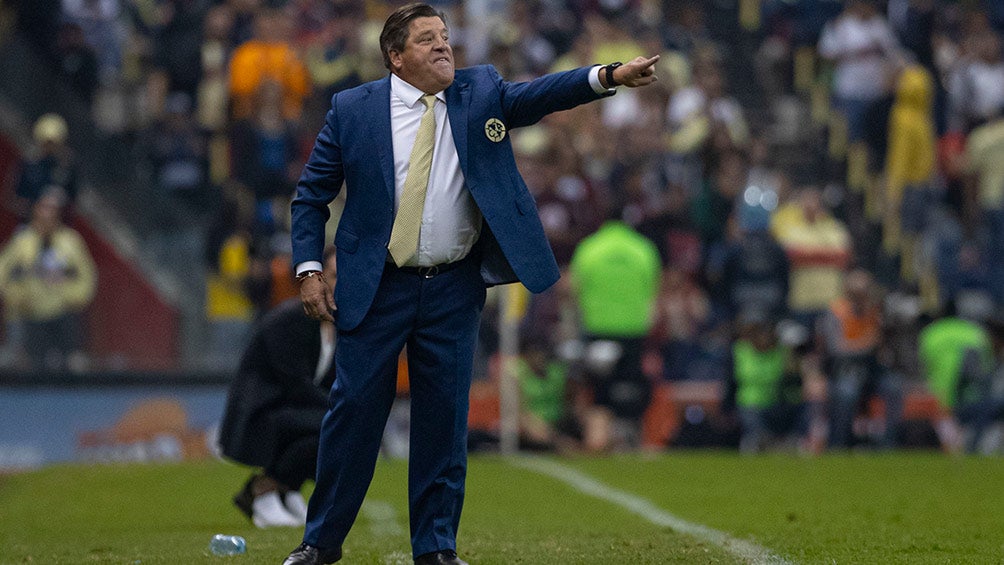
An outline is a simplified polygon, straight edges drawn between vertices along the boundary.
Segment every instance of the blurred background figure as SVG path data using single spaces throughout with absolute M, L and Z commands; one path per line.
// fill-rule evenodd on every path
M 153 122 L 144 135 L 145 158 L 157 189 L 162 197 L 174 200 L 190 215 L 204 213 L 205 204 L 209 201 L 207 197 L 208 185 L 208 150 L 205 139 L 193 115 L 191 97 L 183 92 L 173 92 L 165 101 L 163 118 Z
M 965 224 L 976 230 L 975 236 L 982 241 L 986 249 L 999 249 L 1004 247 L 1004 102 L 1000 107 L 989 116 L 987 121 L 975 127 L 969 135 L 959 162 L 963 173 L 962 182 L 962 215 Z M 999 302 L 1004 296 L 1004 265 L 994 260 L 988 267 L 992 275 L 991 291 Z
M 662 264 L 655 245 L 622 221 L 620 208 L 612 207 L 607 221 L 593 234 L 584 239 L 575 250 L 570 265 L 570 275 L 581 319 L 581 329 L 585 347 L 583 368 L 594 395 L 595 406 L 585 420 L 585 441 L 587 449 L 596 450 L 639 446 L 640 421 L 650 400 L 651 384 L 642 369 L 642 357 L 645 338 L 653 326 Z
M 920 235 L 926 226 L 931 202 L 935 201 L 936 165 L 936 135 L 933 110 L 935 90 L 932 76 L 922 67 L 915 65 L 905 68 L 898 78 L 895 102 L 891 111 L 887 154 L 885 158 L 885 188 L 882 200 L 883 214 L 883 250 L 888 257 L 898 258 L 900 270 L 899 278 L 908 283 L 917 283 L 923 269 L 918 244 Z M 889 280 L 896 280 L 896 276 L 889 276 Z
M 739 448 L 741 453 L 756 453 L 774 446 L 797 446 L 808 431 L 808 410 L 803 400 L 801 368 L 798 347 L 805 343 L 786 343 L 779 339 L 776 321 L 768 311 L 754 307 L 741 313 L 738 319 L 737 338 L 732 347 L 723 403 L 724 412 L 737 414 L 741 432 Z
M 884 417 L 879 443 L 883 448 L 895 447 L 899 421 L 902 411 L 902 386 L 894 374 L 887 371 L 880 362 L 879 354 L 885 332 L 882 308 L 882 298 L 871 274 L 863 269 L 854 269 L 847 274 L 841 296 L 834 300 L 819 321 L 818 330 L 824 368 L 829 378 L 829 443 L 831 447 L 848 448 L 853 445 L 854 433 L 853 426 L 856 416 L 866 408 L 868 400 L 877 394 L 884 402 Z
M 310 91 L 310 81 L 307 69 L 290 42 L 291 23 L 281 10 L 270 8 L 262 8 L 255 18 L 255 34 L 253 38 L 239 45 L 234 51 L 230 61 L 230 84 L 232 115 L 237 121 L 254 115 L 255 99 L 261 86 L 270 80 L 279 85 L 282 104 L 282 115 L 289 119 L 300 119 L 304 102 Z
M 124 3 L 120 0 L 61 0 L 63 19 L 80 27 L 88 44 L 95 49 L 99 65 L 99 71 L 102 76 L 111 78 L 116 77 L 122 64 L 122 52 L 126 32 L 121 14 Z
M 708 282 L 713 290 L 720 310 L 731 320 L 742 311 L 752 308 L 760 309 L 779 319 L 786 315 L 789 291 L 790 261 L 785 251 L 769 231 L 769 214 L 744 214 L 740 211 L 732 217 L 727 230 L 728 236 L 722 247 L 721 260 L 713 263 L 708 270 Z
M 30 222 L 10 240 L 0 253 L 0 291 L 4 299 L 6 319 L 22 327 L 12 333 L 21 334 L 31 369 L 49 371 L 73 370 L 82 371 L 88 362 L 84 353 L 85 338 L 83 326 L 83 312 L 94 297 L 97 281 L 95 265 L 85 243 L 75 230 L 63 224 L 62 215 L 66 205 L 65 191 L 60 186 L 50 186 L 34 201 Z
M 99 69 L 100 65 L 99 56 L 95 49 L 89 44 L 84 31 L 79 24 L 71 22 L 62 22 L 59 27 L 55 36 L 55 43 L 53 47 L 58 64 L 58 70 L 66 79 L 69 85 L 82 99 L 88 103 L 92 101 L 99 84 Z
M 295 279 L 290 278 L 289 273 L 293 270 L 292 260 L 291 237 L 289 232 L 283 231 L 274 234 L 266 240 L 261 237 L 257 238 L 248 280 L 245 285 L 248 297 L 254 305 L 256 316 L 260 316 L 284 301 L 298 296 L 298 289 Z
M 258 468 L 234 498 L 234 503 L 258 528 L 304 525 L 306 518 L 306 502 L 300 491 L 305 481 L 314 479 L 321 422 L 327 409 L 327 392 L 334 380 L 334 354 L 336 335 L 334 324 L 308 318 L 298 297 L 283 302 L 267 313 L 257 325 L 231 384 L 219 440 L 224 455 L 238 462 Z M 329 246 L 324 253 L 324 277 L 333 289 L 337 275 L 334 248 Z
M 520 432 L 522 449 L 567 451 L 576 447 L 581 433 L 570 403 L 571 388 L 567 386 L 568 372 L 567 363 L 555 358 L 549 340 L 542 335 L 536 338 L 530 337 L 524 340 L 521 356 L 516 359 L 515 373 L 519 382 L 521 395 Z
M 690 370 L 692 363 L 699 357 L 702 348 L 701 337 L 708 324 L 711 306 L 708 295 L 695 279 L 681 269 L 670 266 L 665 269 L 662 276 L 661 288 L 656 305 L 656 318 L 648 339 L 651 348 L 657 350 L 662 358 L 662 378 L 669 381 L 684 380 L 692 377 Z
M 790 264 L 788 312 L 798 322 L 813 332 L 818 318 L 840 294 L 843 288 L 844 273 L 852 258 L 853 242 L 845 223 L 833 215 L 824 203 L 822 191 L 816 186 L 805 186 L 799 190 L 792 201 L 779 208 L 772 217 L 771 230 L 778 242 L 786 251 Z
M 207 235 L 205 257 L 208 272 L 206 283 L 205 314 L 209 328 L 208 344 L 203 361 L 206 368 L 219 371 L 232 371 L 236 365 L 236 359 L 249 338 L 249 328 L 256 314 L 254 304 L 251 300 L 248 286 L 252 281 L 253 250 L 254 200 L 247 190 L 235 183 L 231 183 L 224 190 L 222 206 Z
M 951 452 L 964 451 L 975 453 L 990 425 L 1004 420 L 1004 391 L 1001 384 L 1000 354 L 1004 349 L 1004 319 L 994 318 L 989 320 L 990 332 L 985 325 L 989 316 L 986 310 L 962 300 L 943 317 L 925 325 L 919 336 L 919 352 L 922 368 L 928 384 L 949 417 L 941 423 L 938 429 L 943 448 Z
M 299 12 L 300 20 L 311 19 L 312 25 L 301 25 L 301 42 L 304 46 L 304 60 L 315 88 L 321 100 L 328 101 L 336 92 L 361 84 L 365 57 L 360 51 L 365 22 L 361 7 L 351 2 L 318 2 L 302 0 L 294 3 L 294 10 Z
M 234 122 L 230 130 L 231 166 L 233 178 L 251 191 L 255 198 L 255 237 L 267 237 L 276 232 L 280 218 L 284 218 L 288 213 L 289 202 L 302 166 L 298 161 L 298 140 L 295 122 L 284 118 L 282 85 L 274 81 L 265 79 L 258 87 L 252 97 L 251 116 Z
M 201 73 L 196 77 L 198 81 L 194 96 L 198 113 L 198 121 L 201 128 L 219 136 L 228 124 L 229 110 L 229 91 L 228 63 L 233 47 L 230 35 L 232 30 L 234 17 L 233 11 L 228 4 L 218 4 L 209 9 L 204 16 L 202 34 L 194 39 L 199 45 L 199 59 Z M 180 32 L 177 39 L 191 41 Z M 185 33 L 191 33 L 193 26 L 186 26 Z
M 149 11 L 143 24 L 149 27 L 150 40 L 147 45 L 150 68 L 146 87 L 151 111 L 154 117 L 159 117 L 162 103 L 172 94 L 183 94 L 191 100 L 199 99 L 200 82 L 205 78 L 212 81 L 215 70 L 210 59 L 205 58 L 205 47 L 220 39 L 220 31 L 229 26 L 230 8 L 224 3 L 207 0 L 162 0 L 152 7 L 142 6 Z M 141 8 L 137 7 L 137 11 L 146 12 Z
M 1001 37 L 988 24 L 985 19 L 975 21 L 972 27 L 962 40 L 962 55 L 947 84 L 949 101 L 948 116 L 948 125 L 950 129 L 967 133 L 993 117 L 1004 103 L 1004 55 L 1001 50 Z
M 700 49 L 696 49 L 691 59 L 692 82 L 674 91 L 669 98 L 666 113 L 668 132 L 667 142 L 670 155 L 669 175 L 672 180 L 682 183 L 692 193 L 698 190 L 702 184 L 702 176 L 715 169 L 722 169 L 721 173 L 727 175 L 734 170 L 728 165 L 719 167 L 718 156 L 744 146 L 750 134 L 744 110 L 737 100 L 729 94 L 721 53 L 715 48 L 706 45 Z
M 847 122 L 848 137 L 850 142 L 865 141 L 870 137 L 883 136 L 882 131 L 875 131 L 875 125 L 887 123 L 883 116 L 888 116 L 887 103 L 892 91 L 896 67 L 902 56 L 897 38 L 886 18 L 879 10 L 876 0 L 849 0 L 845 5 L 843 13 L 826 25 L 819 40 L 818 50 L 821 56 L 834 62 L 833 93 L 833 104 Z M 886 103 L 886 109 L 882 111 L 881 103 Z
M 23 159 L 20 166 L 20 174 L 15 193 L 14 211 L 23 222 L 28 220 L 34 203 L 49 186 L 57 186 L 62 188 L 66 196 L 66 209 L 70 210 L 78 192 L 79 168 L 73 151 L 67 144 L 68 127 L 64 117 L 54 113 L 49 113 L 40 117 L 35 123 L 33 129 L 33 138 L 35 145 Z

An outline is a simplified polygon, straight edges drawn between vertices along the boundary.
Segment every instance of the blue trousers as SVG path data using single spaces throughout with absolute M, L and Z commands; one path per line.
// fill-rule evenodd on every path
M 329 396 L 330 407 L 321 428 L 315 491 L 310 498 L 304 542 L 327 550 L 341 546 L 357 515 L 373 475 L 382 435 L 395 394 L 397 359 L 403 347 L 407 345 L 411 401 L 411 417 L 408 491 L 413 556 L 444 549 L 456 549 L 456 538 L 464 497 L 467 456 L 467 424 L 472 367 L 480 315 L 484 305 L 485 288 L 476 259 L 469 257 L 455 268 L 429 279 L 388 265 L 384 270 L 373 305 L 360 325 L 353 330 L 339 332 L 335 356 L 336 377 Z

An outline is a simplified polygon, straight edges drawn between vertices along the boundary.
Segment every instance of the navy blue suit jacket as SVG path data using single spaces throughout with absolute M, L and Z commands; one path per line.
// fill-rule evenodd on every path
M 390 113 L 390 76 L 336 94 L 302 175 L 292 205 L 293 264 L 320 259 L 324 243 L 324 226 L 329 216 L 328 205 L 346 184 L 346 202 L 335 237 L 339 278 L 335 293 L 338 329 L 348 332 L 360 323 L 372 304 L 385 264 L 394 215 L 395 183 Z M 532 292 L 541 292 L 556 282 L 560 274 L 537 213 L 536 205 L 516 167 L 509 134 L 493 142 L 485 128 L 493 117 L 510 129 L 534 124 L 547 114 L 569 108 L 603 97 L 595 92 L 588 81 L 589 68 L 551 74 L 526 83 L 507 83 L 491 65 L 456 70 L 455 81 L 444 91 L 450 124 L 465 183 L 484 218 L 479 246 L 482 277 L 487 285 L 521 282 Z

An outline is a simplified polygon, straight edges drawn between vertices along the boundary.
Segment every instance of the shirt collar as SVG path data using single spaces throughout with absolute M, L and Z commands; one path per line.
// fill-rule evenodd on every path
M 409 109 L 414 108 L 416 104 L 419 104 L 421 99 L 425 94 L 424 92 L 392 73 L 390 78 L 391 82 L 391 93 L 405 104 Z M 444 90 L 434 94 L 438 100 L 445 103 L 445 99 Z

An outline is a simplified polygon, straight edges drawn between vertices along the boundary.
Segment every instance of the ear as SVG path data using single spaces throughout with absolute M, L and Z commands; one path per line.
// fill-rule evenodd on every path
M 392 49 L 388 51 L 388 54 L 392 69 L 396 71 L 399 71 L 403 65 L 401 52 Z

